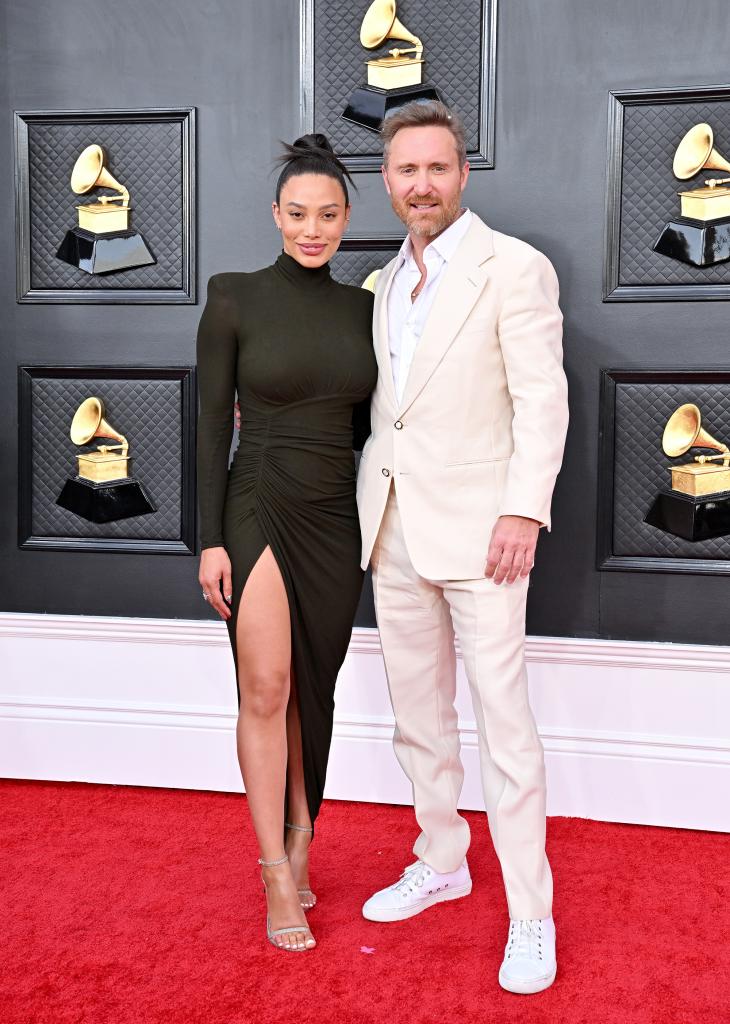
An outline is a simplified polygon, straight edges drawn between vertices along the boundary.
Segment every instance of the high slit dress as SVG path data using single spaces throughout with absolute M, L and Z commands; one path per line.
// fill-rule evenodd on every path
M 322 799 L 332 731 L 335 681 L 346 654 L 363 579 L 360 567 L 361 540 L 356 506 L 354 447 L 360 447 L 369 432 L 369 396 L 376 383 L 377 369 L 372 344 L 372 293 L 333 281 L 328 266 L 309 270 L 283 252 L 274 265 L 254 273 L 224 273 L 210 278 L 207 301 L 199 326 L 197 348 L 200 412 L 198 428 L 198 483 L 202 548 L 224 546 L 232 562 L 232 616 L 227 622 L 239 686 L 236 629 L 239 605 L 250 573 L 267 546 L 272 550 L 286 589 L 291 623 L 292 667 L 300 713 L 304 777 L 309 812 L 314 825 Z M 242 409 L 239 442 L 229 469 L 235 393 Z

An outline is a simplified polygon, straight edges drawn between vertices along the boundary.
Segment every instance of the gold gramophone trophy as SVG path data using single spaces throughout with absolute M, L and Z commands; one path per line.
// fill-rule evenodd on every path
M 703 429 L 700 410 L 696 404 L 688 403 L 679 407 L 668 420 L 662 438 L 662 450 L 671 458 L 681 457 L 694 448 L 709 450 L 716 454 L 695 456 L 694 461 L 670 467 L 671 475 L 671 490 L 659 491 L 645 519 L 648 524 L 690 541 L 706 540 L 730 534 L 730 448 Z
M 67 232 L 56 254 L 58 258 L 90 274 L 102 274 L 156 263 L 142 235 L 129 228 L 130 198 L 127 188 L 115 179 L 105 166 L 105 155 L 101 146 L 93 144 L 84 149 L 75 162 L 71 176 L 71 190 L 78 195 L 86 194 L 96 187 L 103 187 L 117 191 L 118 195 L 101 195 L 98 202 L 78 205 L 78 225 Z
M 374 0 L 366 13 L 361 26 L 360 41 L 365 48 L 374 50 L 390 39 L 409 42 L 414 46 L 393 48 L 386 55 L 366 61 L 368 84 L 354 91 L 342 115 L 347 120 L 378 133 L 385 118 L 397 108 L 413 100 L 441 99 L 434 87 L 422 85 L 423 43 L 397 19 L 395 0 Z
M 678 191 L 681 202 L 681 217 L 666 224 L 653 248 L 656 252 L 698 267 L 710 266 L 730 259 L 730 178 L 707 178 L 702 187 Z M 673 174 L 680 180 L 687 180 L 704 170 L 730 171 L 730 163 L 714 149 L 714 135 L 709 123 L 700 123 L 688 131 L 678 145 L 673 162 Z
M 101 445 L 93 451 L 77 454 L 78 470 L 77 476 L 68 478 L 57 500 L 57 504 L 91 522 L 105 523 L 156 511 L 141 483 L 129 475 L 129 441 L 104 419 L 104 406 L 100 398 L 94 396 L 86 399 L 78 408 L 73 418 L 70 430 L 71 440 L 77 445 L 88 445 L 96 438 L 108 438 L 120 443 L 112 445 Z

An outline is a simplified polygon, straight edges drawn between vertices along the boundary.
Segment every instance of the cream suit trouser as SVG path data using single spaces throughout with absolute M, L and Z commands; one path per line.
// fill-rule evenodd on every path
M 394 746 L 397 759 L 412 784 L 415 812 L 421 831 L 413 852 L 438 872 L 452 872 L 462 863 L 470 843 L 469 826 L 456 809 L 463 781 L 457 714 L 454 706 L 456 679 L 454 633 L 460 641 L 477 726 L 483 791 L 492 840 L 501 865 L 510 917 L 533 919 L 551 916 L 552 876 L 545 852 L 546 794 L 543 750 L 528 700 L 524 650 L 527 579 L 497 586 L 489 579 L 450 581 L 424 579 L 413 568 L 407 550 L 393 487 L 391 492 L 373 553 L 373 585 L 378 622 L 395 722 Z

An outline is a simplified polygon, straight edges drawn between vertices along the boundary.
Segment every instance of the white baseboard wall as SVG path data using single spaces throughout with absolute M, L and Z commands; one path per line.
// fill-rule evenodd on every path
M 0 777 L 59 780 L 230 791 L 242 789 L 235 753 L 235 684 L 226 627 L 214 622 L 0 613 Z M 730 832 L 730 647 L 716 647 L 535 637 L 526 642 L 531 699 L 545 747 L 548 778 L 548 814 Z M 376 629 L 355 629 L 338 684 L 334 735 L 326 795 L 331 798 L 409 804 L 410 788 L 395 760 L 391 744 L 393 723 Z M 460 806 L 468 809 L 482 808 L 475 727 L 460 661 L 458 696 L 466 777 Z

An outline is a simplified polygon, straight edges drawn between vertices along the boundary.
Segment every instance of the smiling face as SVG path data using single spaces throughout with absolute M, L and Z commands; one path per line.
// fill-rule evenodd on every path
M 346 203 L 343 189 L 337 180 L 324 174 L 307 173 L 290 177 L 281 188 L 280 202 L 272 204 L 274 219 L 282 235 L 284 251 L 305 267 L 317 268 L 329 261 L 339 246 L 350 216 L 350 208 Z
M 469 167 L 468 162 L 460 169 L 454 137 L 448 128 L 435 125 L 402 128 L 396 133 L 390 144 L 387 162 L 381 170 L 394 211 L 406 226 L 411 235 L 435 238 L 458 218 L 461 208 L 461 195 L 468 179 Z

